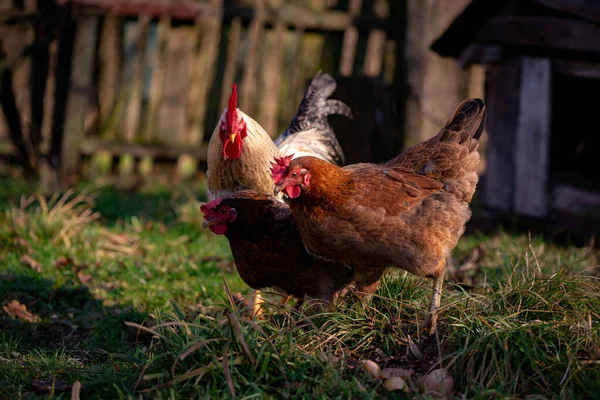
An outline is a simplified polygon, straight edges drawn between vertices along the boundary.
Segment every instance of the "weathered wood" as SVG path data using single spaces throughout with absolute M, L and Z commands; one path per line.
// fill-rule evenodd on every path
M 546 49 L 591 52 L 600 52 L 600 25 L 589 22 L 552 17 L 506 16 L 502 15 L 491 18 L 475 36 L 477 41 L 506 45 L 528 46 Z
M 111 120 L 119 119 L 122 113 L 122 109 L 115 107 L 121 82 L 121 64 L 123 60 L 122 41 L 123 27 L 122 20 L 118 17 L 114 15 L 105 15 L 102 27 L 99 52 L 99 60 L 100 64 L 99 73 L 99 108 L 100 124 L 103 131 L 103 135 L 107 140 L 115 137 L 115 128 L 118 124 L 118 121 L 111 123 Z
M 200 16 L 205 16 L 216 15 L 216 10 L 209 4 L 204 2 L 188 1 L 148 0 L 58 0 L 58 5 L 65 5 L 70 4 L 74 5 L 91 7 L 96 11 L 119 16 L 135 16 L 144 15 L 152 17 L 159 17 L 165 15 L 177 18 L 194 20 Z
M 519 93 L 521 82 L 521 63 L 520 59 L 510 58 L 505 64 L 489 67 L 486 73 L 485 91 L 488 116 L 486 129 L 488 133 L 487 164 L 485 183 L 482 188 L 482 200 L 484 207 L 510 214 L 514 210 L 515 172 L 515 158 L 516 134 L 519 111 L 519 103 L 514 94 Z
M 266 41 L 267 43 L 267 51 L 262 68 L 262 83 L 263 89 L 261 93 L 260 112 L 258 121 L 269 135 L 273 138 L 278 135 L 278 112 L 280 100 L 281 73 L 283 62 L 283 38 L 285 26 L 280 20 L 275 25 L 274 29 L 267 33 Z
M 93 155 L 101 151 L 113 154 L 128 154 L 136 158 L 159 158 L 175 160 L 182 155 L 186 154 L 191 156 L 197 160 L 202 162 L 206 161 L 208 145 L 195 146 L 151 145 L 152 144 L 119 143 L 109 142 L 98 139 L 88 138 L 81 143 L 80 150 L 81 154 L 89 156 Z
M 69 89 L 66 110 L 66 116 L 61 151 L 61 175 L 63 180 L 69 180 L 79 173 L 79 149 L 84 136 L 84 124 L 85 116 L 88 106 L 93 76 L 94 55 L 98 24 L 98 16 L 81 16 L 78 18 L 73 53 Z
M 565 60 L 555 60 L 553 64 L 553 69 L 555 73 L 566 75 L 574 76 L 582 78 L 600 79 L 600 63 L 598 62 L 571 61 Z
M 71 64 L 76 28 L 74 18 L 69 9 L 63 9 L 58 14 L 58 21 L 57 25 L 60 29 L 59 34 L 56 58 L 56 62 L 54 70 L 55 81 L 53 97 L 54 101 L 54 106 L 52 118 L 51 135 L 50 161 L 52 166 L 56 169 L 60 168 L 61 155 L 67 103 L 70 76 L 72 63 Z
M 152 75 L 150 89 L 148 110 L 146 114 L 146 124 L 144 130 L 144 138 L 151 141 L 157 134 L 157 128 L 159 125 L 159 110 L 163 98 L 166 81 L 167 59 L 168 43 L 171 26 L 171 19 L 168 15 L 160 18 L 157 28 L 157 33 L 156 48 L 154 51 L 152 61 Z
M 558 185 L 553 188 L 552 195 L 552 207 L 559 210 L 576 214 L 597 214 L 597 212 L 600 208 L 600 195 L 599 193 L 567 185 Z
M 386 43 L 386 35 L 385 31 L 378 29 L 371 31 L 368 36 L 364 67 L 364 73 L 368 76 L 379 76 L 382 70 L 385 45 Z M 373 7 L 374 14 L 378 17 L 386 19 L 385 18 L 389 17 L 389 7 L 388 0 L 375 0 Z
M 237 62 L 240 44 L 241 32 L 242 24 L 241 19 L 237 18 L 232 21 L 229 33 L 228 45 L 222 84 L 221 89 L 221 98 L 218 111 L 221 113 L 223 109 L 227 107 L 227 102 L 231 92 L 231 86 L 234 80 L 237 67 Z
M 209 18 L 221 15 L 228 21 L 237 18 L 241 19 L 243 23 L 252 22 L 259 16 L 256 7 L 228 7 L 224 14 L 209 3 L 189 0 L 168 1 L 162 0 L 58 0 L 62 4 L 73 4 L 79 6 L 89 13 L 104 14 L 109 14 L 121 16 L 136 17 L 143 14 L 155 18 L 165 15 L 177 19 L 190 22 L 200 18 Z M 336 32 L 343 32 L 349 27 L 355 27 L 361 30 L 369 31 L 374 29 L 383 30 L 387 32 L 393 30 L 393 25 L 384 19 L 375 17 L 360 17 L 341 11 L 311 10 L 297 4 L 282 4 L 280 10 L 263 9 L 262 18 L 264 24 L 273 24 L 277 18 L 287 26 L 296 27 L 299 23 L 309 30 Z
M 533 0 L 536 2 L 550 8 L 560 11 L 566 12 L 584 19 L 596 22 L 600 22 L 600 4 L 595 0 Z
M 202 143 L 204 135 L 204 123 L 208 101 L 208 94 L 214 82 L 215 70 L 218 57 L 219 45 L 221 37 L 221 33 L 222 17 L 220 15 L 209 18 L 209 20 L 198 20 L 196 25 L 197 29 L 195 35 L 199 39 L 201 24 L 205 24 L 202 31 L 203 35 L 199 48 L 193 48 L 194 53 L 190 73 L 190 85 L 187 100 L 187 134 L 186 139 L 187 143 L 194 145 Z M 214 7 L 222 7 L 223 0 L 211 0 Z
M 547 186 L 549 171 L 548 158 L 551 128 L 551 81 L 552 75 L 550 59 L 525 57 L 522 61 L 522 70 L 519 100 L 519 113 L 516 133 L 515 164 L 516 171 L 515 186 L 515 210 L 517 214 L 535 217 L 545 217 L 547 210 Z
M 302 64 L 300 60 L 300 54 L 302 54 L 304 42 L 303 38 L 305 32 L 303 27 L 299 26 L 295 30 L 292 37 L 291 47 L 290 51 L 291 55 L 290 63 L 291 73 L 291 77 L 288 81 L 289 86 L 288 91 L 288 100 L 283 103 L 285 120 L 290 120 L 294 117 L 303 94 L 304 82 L 301 76 L 302 74 Z
M 504 49 L 500 46 L 496 45 L 489 45 L 478 43 L 472 43 L 463 49 L 456 58 L 458 65 L 463 68 L 476 64 L 490 65 L 493 64 L 501 63 L 506 57 Z
M 42 126 L 45 114 L 44 109 L 45 96 L 50 64 L 50 44 L 53 39 L 54 27 L 52 18 L 41 18 L 36 20 L 34 28 L 34 45 L 32 49 L 31 60 L 31 78 L 30 106 L 31 122 L 29 132 L 29 136 L 35 165 L 38 162 L 42 137 Z M 40 12 L 48 12 L 44 2 L 38 0 L 37 7 Z
M 166 83 L 164 87 L 163 98 L 159 109 L 158 132 L 158 140 L 168 143 L 179 143 L 187 131 L 186 119 L 187 115 L 186 107 L 187 94 L 192 84 L 190 81 L 190 70 L 193 66 L 192 55 L 194 37 L 190 33 L 190 27 L 177 27 L 173 26 L 170 31 L 165 57 L 166 67 Z
M 250 25 L 248 31 L 248 39 L 247 51 L 245 55 L 245 60 L 242 81 L 240 87 L 240 95 L 239 106 L 243 111 L 249 115 L 254 115 L 256 110 L 255 100 L 256 96 L 257 80 L 258 80 L 257 73 L 259 54 L 261 48 L 260 44 L 264 27 L 265 11 L 265 0 L 254 0 L 255 12 L 255 16 Z
M 353 70 L 357 44 L 359 35 L 358 29 L 355 27 L 350 25 L 345 29 L 340 63 L 340 75 L 345 76 L 351 75 Z M 348 14 L 349 16 L 353 17 L 361 13 L 362 0 L 350 0 Z
M 130 142 L 134 140 L 139 131 L 144 80 L 144 73 L 146 58 L 146 52 L 149 24 L 150 18 L 145 15 L 141 15 L 137 22 L 135 38 L 135 57 L 133 63 L 133 74 L 129 91 L 129 96 L 126 115 L 125 126 L 125 139 Z
M 27 148 L 24 141 L 23 132 L 20 113 L 16 103 L 15 95 L 13 89 L 13 76 L 11 70 L 7 70 L 0 73 L 0 105 L 4 114 L 8 128 L 9 136 L 13 145 L 17 149 L 20 162 L 27 169 L 32 169 L 33 167 L 28 156 Z

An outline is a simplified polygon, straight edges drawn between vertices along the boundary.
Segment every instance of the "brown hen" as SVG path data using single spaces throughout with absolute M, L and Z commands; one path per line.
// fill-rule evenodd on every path
M 208 227 L 216 234 L 224 234 L 228 239 L 238 273 L 245 283 L 255 290 L 271 287 L 302 300 L 307 296 L 330 303 L 334 301 L 339 291 L 351 282 L 354 276 L 351 268 L 341 263 L 333 263 L 318 259 L 308 254 L 304 246 L 289 207 L 272 196 L 249 190 L 237 192 L 226 198 L 214 200 L 202 206 L 205 219 L 203 226 Z
M 476 171 L 479 160 L 478 139 L 483 131 L 486 115 L 485 107 L 481 99 L 468 99 L 463 102 L 443 129 L 434 137 L 411 148 L 384 164 L 356 164 L 340 168 L 312 157 L 301 157 L 293 160 L 289 157 L 277 159 L 272 170 L 276 193 L 284 190 L 307 250 L 317 257 L 344 262 L 354 267 L 357 289 L 369 293 L 374 292 L 383 273 L 389 267 L 401 268 L 416 275 L 434 279 L 431 313 L 423 325 L 435 330 L 442 290 L 446 258 L 457 243 L 471 214 L 468 206 L 479 180 Z

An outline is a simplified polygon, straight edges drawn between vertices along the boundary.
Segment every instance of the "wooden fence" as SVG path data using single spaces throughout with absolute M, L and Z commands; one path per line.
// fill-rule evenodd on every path
M 32 167 L 41 159 L 48 159 L 67 181 L 80 174 L 82 157 L 104 152 L 113 156 L 128 154 L 136 159 L 176 159 L 186 154 L 201 162 L 206 160 L 206 143 L 228 98 L 232 82 L 239 82 L 240 109 L 254 117 L 274 138 L 289 121 L 295 112 L 308 79 L 318 70 L 345 76 L 356 74 L 381 77 L 398 88 L 402 86 L 400 55 L 402 48 L 404 1 L 388 0 L 235 1 L 213 0 L 86 0 L 30 1 L 14 0 L 11 8 L 0 9 L 0 34 L 4 34 L 5 56 L 2 60 L 1 98 L 5 117 L 0 123 L 0 151 L 17 153 Z

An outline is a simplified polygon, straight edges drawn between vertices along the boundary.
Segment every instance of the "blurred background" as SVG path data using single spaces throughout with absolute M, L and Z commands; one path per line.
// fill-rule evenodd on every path
M 600 139 L 593 118 L 597 101 L 583 101 L 600 90 L 600 6 L 595 1 L 533 0 L 487 2 L 483 0 L 204 0 L 5 0 L 0 2 L 0 153 L 3 175 L 39 181 L 42 192 L 50 193 L 81 182 L 106 184 L 133 191 L 150 186 L 202 185 L 208 141 L 229 96 L 232 82 L 239 83 L 239 108 L 258 121 L 273 138 L 283 131 L 294 115 L 307 83 L 319 69 L 335 76 L 339 86 L 333 96 L 346 102 L 355 113 L 353 122 L 333 115 L 330 119 L 350 163 L 365 161 L 382 162 L 409 146 L 435 135 L 463 98 L 484 97 L 489 109 L 487 132 L 483 137 L 481 172 L 483 176 L 475 204 L 476 216 L 471 225 L 484 229 L 507 223 L 536 228 L 555 236 L 592 237 L 599 228 L 600 182 L 594 157 Z

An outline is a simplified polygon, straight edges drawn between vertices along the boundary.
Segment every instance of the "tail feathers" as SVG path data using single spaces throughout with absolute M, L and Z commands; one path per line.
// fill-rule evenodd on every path
M 349 118 L 354 118 L 350 107 L 341 101 L 337 100 L 327 100 L 325 106 L 325 107 L 322 111 L 325 115 L 329 115 L 336 114 L 345 116 Z
M 469 138 L 479 139 L 483 131 L 487 116 L 487 111 L 483 101 L 477 98 L 471 98 L 466 100 L 465 100 L 459 105 L 452 118 L 446 124 L 445 129 L 452 132 L 458 132 L 462 131 L 468 134 Z
M 299 106 L 298 111 L 284 135 L 285 136 L 301 131 L 312 129 L 328 129 L 327 115 L 338 114 L 352 118 L 352 113 L 349 107 L 339 100 L 329 100 L 328 97 L 334 92 L 337 85 L 334 78 L 330 75 L 319 71 L 312 80 Z

